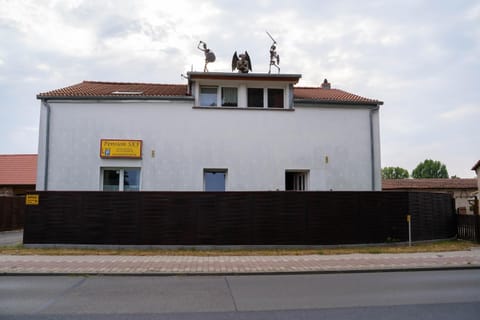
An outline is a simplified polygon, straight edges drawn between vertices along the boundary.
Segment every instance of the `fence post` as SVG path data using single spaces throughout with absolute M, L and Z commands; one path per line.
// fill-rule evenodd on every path
M 412 246 L 412 241 L 411 224 L 411 215 L 409 214 L 407 215 L 408 231 L 408 238 L 409 246 Z

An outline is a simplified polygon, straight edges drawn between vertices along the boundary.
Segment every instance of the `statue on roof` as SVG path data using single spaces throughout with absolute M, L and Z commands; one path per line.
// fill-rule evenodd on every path
M 207 48 L 207 44 L 205 42 L 201 41 L 200 41 L 197 47 L 200 50 L 204 52 L 205 58 L 204 72 L 208 72 L 207 64 L 213 62 L 215 62 L 216 58 L 215 54 L 211 50 Z
M 250 71 L 252 71 L 252 67 L 251 60 L 249 56 L 247 51 L 238 55 L 236 51 L 235 52 L 232 59 L 232 71 L 233 71 L 238 68 L 238 72 L 243 73 L 247 73 Z
M 277 68 L 278 72 L 279 73 L 280 73 L 280 69 L 279 65 L 280 61 L 280 58 L 276 51 L 276 46 L 277 42 L 275 40 L 270 34 L 268 31 L 266 31 L 267 35 L 271 38 L 273 42 L 270 48 L 270 56 L 269 75 L 271 72 L 271 67 L 273 66 Z

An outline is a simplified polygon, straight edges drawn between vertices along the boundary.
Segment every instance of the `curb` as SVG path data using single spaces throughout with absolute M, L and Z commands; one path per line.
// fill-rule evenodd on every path
M 363 269 L 341 270 L 318 270 L 296 271 L 241 272 L 157 272 L 142 272 L 144 273 L 134 272 L 105 273 L 99 272 L 70 272 L 61 272 L 57 273 L 53 272 L 4 272 L 0 273 L 0 277 L 5 276 L 136 276 L 145 277 L 150 276 L 154 277 L 181 276 L 249 276 L 272 275 L 304 275 L 327 274 L 365 273 L 377 273 L 400 272 L 411 272 L 434 271 L 450 271 L 473 270 L 480 270 L 480 265 L 474 266 L 459 266 L 437 267 L 419 267 L 401 268 L 383 269 L 379 268 Z

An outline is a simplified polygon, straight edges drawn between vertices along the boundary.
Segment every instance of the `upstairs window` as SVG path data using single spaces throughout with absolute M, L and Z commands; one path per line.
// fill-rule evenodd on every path
M 284 90 L 282 89 L 270 89 L 269 87 L 268 92 L 268 108 L 284 108 Z
M 200 91 L 199 100 L 200 106 L 217 106 L 217 87 L 210 87 L 202 86 L 200 87 Z
M 234 87 L 222 87 L 222 106 L 237 107 L 238 105 L 238 89 Z
M 260 108 L 264 108 L 264 92 L 263 94 L 264 89 L 262 88 L 248 88 L 247 95 L 248 95 L 247 100 L 247 106 L 250 107 Z

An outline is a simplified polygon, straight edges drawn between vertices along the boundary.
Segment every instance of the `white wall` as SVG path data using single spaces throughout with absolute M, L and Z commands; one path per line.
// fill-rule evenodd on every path
M 273 110 L 202 109 L 192 108 L 193 102 L 137 101 L 90 102 L 86 101 L 64 102 L 49 101 L 51 108 L 50 123 L 48 190 L 100 190 L 100 167 L 141 167 L 141 191 L 184 190 L 203 190 L 203 168 L 228 169 L 226 189 L 230 191 L 259 190 L 285 190 L 285 169 L 309 169 L 309 190 L 372 190 L 371 140 L 370 131 L 370 109 L 363 107 L 330 107 L 296 106 L 295 111 Z M 143 160 L 101 159 L 99 155 L 100 139 L 143 139 Z M 378 111 L 373 111 L 375 190 L 381 190 Z M 43 190 L 45 154 L 45 140 L 40 136 L 37 188 Z M 46 108 L 42 107 L 40 135 L 45 135 Z M 151 157 L 154 149 L 156 157 Z

